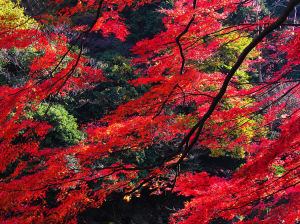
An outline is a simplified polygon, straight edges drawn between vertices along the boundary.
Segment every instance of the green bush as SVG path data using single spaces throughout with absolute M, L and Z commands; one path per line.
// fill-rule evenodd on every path
M 41 142 L 42 147 L 59 147 L 64 146 L 62 147 L 70 146 L 76 144 L 81 140 L 82 140 L 84 136 L 82 132 L 78 128 L 75 118 L 70 114 L 68 112 L 62 105 L 56 104 L 50 106 L 50 108 L 48 103 L 41 103 L 37 110 L 33 112 L 29 115 L 30 117 L 40 121 L 47 121 L 52 127 L 47 134 L 45 139 Z

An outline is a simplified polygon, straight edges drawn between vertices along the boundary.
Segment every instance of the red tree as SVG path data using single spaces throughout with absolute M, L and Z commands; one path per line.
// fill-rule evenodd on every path
M 286 106 L 283 99 L 289 96 L 299 97 L 299 82 L 285 78 L 299 63 L 299 52 L 300 30 L 279 30 L 300 0 L 290 0 L 282 14 L 277 18 L 268 18 L 253 24 L 224 25 L 229 15 L 237 11 L 239 7 L 248 7 L 251 1 L 231 0 L 174 0 L 174 8 L 161 11 L 167 15 L 163 20 L 166 30 L 159 33 L 151 40 L 147 39 L 138 42 L 132 50 L 137 56 L 132 62 L 139 67 L 140 78 L 132 81 L 132 85 L 152 84 L 148 92 L 138 99 L 130 101 L 100 120 L 84 127 L 88 137 L 77 145 L 65 148 L 41 149 L 40 142 L 50 128 L 47 124 L 28 119 L 27 113 L 35 109 L 37 105 L 51 96 L 64 95 L 71 91 L 89 88 L 104 79 L 102 71 L 88 66 L 88 61 L 83 55 L 83 45 L 90 32 L 100 32 L 105 36 L 113 34 L 123 42 L 128 32 L 119 13 L 126 7 L 132 6 L 133 1 L 95 0 L 83 0 L 73 7 L 58 10 L 55 17 L 45 14 L 36 20 L 42 25 L 48 23 L 59 26 L 76 13 L 94 10 L 96 15 L 91 25 L 69 28 L 80 32 L 74 41 L 79 47 L 78 51 L 73 50 L 74 45 L 68 47 L 69 39 L 64 35 L 45 31 L 41 28 L 24 29 L 16 27 L 1 31 L 0 44 L 2 49 L 31 47 L 42 54 L 31 61 L 29 74 L 25 83 L 19 87 L 0 86 L 0 121 L 1 125 L 0 140 L 0 172 L 4 171 L 22 156 L 30 158 L 17 163 L 17 168 L 0 182 L 0 220 L 4 223 L 76 223 L 76 215 L 88 207 L 99 207 L 112 192 L 121 191 L 128 197 L 139 192 L 140 188 L 147 186 L 159 191 L 170 187 L 181 194 L 194 197 L 182 210 L 174 214 L 170 221 L 174 223 L 207 223 L 216 218 L 232 219 L 239 217 L 241 223 L 296 223 L 299 219 L 299 160 L 300 122 L 297 107 L 284 116 L 284 123 L 279 139 L 272 141 L 259 135 L 278 117 Z M 243 151 L 248 161 L 230 178 L 226 179 L 203 173 L 179 173 L 178 167 L 195 147 L 200 150 L 209 148 L 212 152 L 225 151 L 231 153 Z M 278 50 L 284 53 L 287 61 L 280 71 L 274 72 L 262 83 L 243 83 L 236 73 L 243 63 L 250 68 L 255 59 L 248 54 L 257 47 L 263 48 L 270 46 L 267 42 L 272 40 L 281 45 Z M 240 53 L 230 69 L 223 71 L 205 72 L 201 68 L 213 60 L 221 60 L 220 53 L 223 47 L 249 34 L 262 24 L 266 26 Z M 160 142 L 169 143 L 154 164 L 140 167 L 134 164 L 127 164 L 122 158 L 105 166 L 96 167 L 94 162 L 104 160 L 117 152 L 146 150 Z M 55 200 L 57 205 L 53 207 L 48 205 L 46 194 L 52 189 L 58 190 Z M 175 109 L 191 104 L 195 105 L 193 111 L 183 116 Z M 262 97 L 266 92 L 270 92 L 283 82 L 288 87 L 268 97 Z M 251 128 L 256 132 L 253 136 L 239 130 Z M 272 32 L 277 32 L 275 37 L 264 42 L 264 38 Z M 279 164 L 285 171 L 279 174 L 273 169 Z M 147 170 L 147 176 L 142 178 L 138 175 L 140 170 Z M 75 167 L 70 165 L 69 156 L 77 160 Z M 136 8 L 151 1 L 136 1 Z M 63 0 L 56 0 L 49 4 L 62 4 Z M 254 211 L 260 214 L 251 220 Z M 236 36 L 230 37 L 233 32 Z

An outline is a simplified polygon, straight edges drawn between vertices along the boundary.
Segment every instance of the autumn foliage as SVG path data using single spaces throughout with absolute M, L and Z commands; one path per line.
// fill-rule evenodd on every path
M 252 1 L 232 0 L 174 0 L 172 8 L 159 10 L 164 14 L 163 23 L 166 28 L 151 39 L 142 39 L 130 50 L 134 56 L 131 62 L 136 67 L 135 74 L 137 78 L 130 81 L 131 86 L 147 85 L 148 91 L 139 98 L 130 100 L 100 119 L 81 125 L 85 136 L 76 145 L 54 148 L 42 147 L 41 143 L 52 127 L 49 123 L 35 119 L 31 114 L 42 109 L 45 118 L 53 106 L 49 99 L 87 90 L 106 80 L 103 70 L 90 64 L 88 56 L 84 54 L 84 45 L 90 33 L 100 33 L 104 37 L 113 36 L 124 42 L 130 31 L 120 13 L 126 8 L 134 10 L 152 1 L 148 0 L 83 0 L 65 8 L 64 0 L 49 1 L 49 7 L 58 8 L 53 14 L 41 14 L 33 18 L 26 16 L 19 4 L 6 0 L 0 0 L 0 4 L 20 10 L 15 11 L 0 9 L 0 46 L 3 51 L 14 49 L 26 52 L 29 48 L 35 53 L 28 66 L 28 74 L 20 85 L 0 85 L 0 178 L 0 223 L 77 223 L 77 215 L 88 207 L 100 207 L 112 192 L 122 192 L 126 200 L 138 194 L 141 188 L 147 187 L 157 194 L 169 190 L 188 197 L 192 196 L 183 209 L 176 212 L 170 217 L 170 223 L 211 223 L 218 219 L 231 220 L 235 223 L 296 223 L 300 221 L 299 186 L 300 142 L 299 79 L 290 76 L 300 64 L 300 29 L 284 25 L 293 9 L 299 4 L 299 0 L 290 0 L 278 18 L 264 18 L 254 23 L 232 24 L 228 22 L 231 15 L 242 9 L 254 10 Z M 185 172 L 179 169 L 179 165 L 188 161 L 189 156 L 195 150 L 199 153 L 207 150 L 212 157 L 223 156 L 242 159 L 246 161 L 234 174 L 226 177 L 214 176 L 207 172 Z M 275 69 L 269 69 L 262 83 L 255 80 L 251 75 L 259 63 L 277 64 L 271 59 L 282 58 L 282 64 Z M 148 163 L 129 162 L 125 154 L 153 151 L 156 159 Z M 94 17 L 91 25 L 72 25 L 72 16 L 92 12 Z M 271 139 L 268 134 L 275 121 L 281 123 L 279 137 Z M 272 58 L 262 59 L 261 53 L 271 51 Z M 56 193 L 51 198 L 55 205 L 49 205 L 49 194 L 52 190 Z M 67 31 L 77 33 L 72 39 L 66 35 Z M 55 28 L 65 29 L 65 32 L 54 32 Z

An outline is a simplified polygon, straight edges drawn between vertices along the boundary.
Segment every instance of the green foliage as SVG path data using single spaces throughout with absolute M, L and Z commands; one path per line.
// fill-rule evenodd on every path
M 282 166 L 274 166 L 275 171 L 275 175 L 281 175 L 285 173 L 286 171 L 286 169 Z
M 274 16 L 275 17 L 279 16 L 284 4 L 275 4 L 279 6 L 277 7 L 272 6 L 274 3 L 274 0 L 261 0 L 259 1 L 260 11 L 256 12 L 256 11 L 252 9 L 255 7 L 245 7 L 239 6 L 237 11 L 232 13 L 224 23 L 230 25 L 235 24 L 239 24 L 249 22 L 254 22 L 261 19 L 265 17 L 269 17 L 271 14 L 270 10 L 272 7 L 272 12 Z
M 222 45 L 216 54 L 209 58 L 203 62 L 193 62 L 194 63 L 199 63 L 198 66 L 199 69 L 208 73 L 219 72 L 230 69 L 246 45 L 247 46 L 252 40 L 252 38 L 247 37 L 237 32 L 231 32 L 227 34 L 220 34 L 219 38 L 222 39 L 226 39 L 225 44 Z M 240 70 L 239 68 L 239 72 L 238 76 L 240 77 L 244 80 L 248 78 L 245 72 L 242 72 L 243 68 L 242 66 Z M 257 52 L 253 51 L 248 57 L 249 58 L 253 58 L 259 55 L 258 54 Z
M 29 65 L 31 60 L 39 55 L 39 52 L 37 52 L 33 49 L 29 47 L 28 48 L 20 50 L 15 48 L 12 48 L 8 50 L 2 49 L 0 51 L 0 86 L 5 85 L 13 86 L 17 86 L 23 83 L 28 79 L 27 75 L 29 72 Z
M 100 82 L 95 88 L 88 90 L 73 98 L 61 99 L 59 102 L 64 105 L 70 111 L 72 111 L 73 115 L 78 118 L 80 122 L 86 122 L 95 119 L 99 119 L 113 110 L 117 109 L 118 106 L 138 97 L 142 95 L 148 88 L 144 86 L 135 87 L 128 83 L 128 82 L 138 77 L 134 73 L 134 68 L 130 64 L 129 60 L 121 56 L 114 56 L 115 53 L 109 52 L 104 54 L 99 58 L 96 66 L 100 67 L 103 71 L 106 78 L 105 82 Z
M 43 103 L 38 107 L 36 111 L 30 113 L 29 117 L 36 119 L 40 121 L 47 121 L 52 127 L 49 132 L 46 136 L 45 140 L 43 140 L 42 145 L 44 147 L 53 147 L 70 146 L 76 144 L 81 140 L 82 140 L 84 136 L 82 132 L 78 130 L 78 126 L 74 117 L 68 113 L 68 112 L 62 105 L 56 104 L 50 106 L 50 108 L 48 103 Z
M 135 164 L 139 166 L 148 166 L 155 163 L 157 158 L 158 158 L 157 154 L 155 154 L 154 150 L 150 148 L 146 149 L 138 150 L 132 150 L 132 149 L 123 153 L 122 154 L 120 158 L 122 158 L 123 162 L 131 164 Z

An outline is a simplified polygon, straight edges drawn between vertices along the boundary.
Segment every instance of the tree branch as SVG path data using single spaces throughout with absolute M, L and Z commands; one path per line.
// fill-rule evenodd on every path
M 221 88 L 211 104 L 208 110 L 204 115 L 200 121 L 194 126 L 183 140 L 179 146 L 178 152 L 182 151 L 183 147 L 185 146 L 184 152 L 176 164 L 180 164 L 192 148 L 196 143 L 201 133 L 206 120 L 208 120 L 214 111 L 216 107 L 222 98 L 225 94 L 228 86 L 232 78 L 247 56 L 263 39 L 265 37 L 269 34 L 274 30 L 278 28 L 282 25 L 289 15 L 300 2 L 300 0 L 290 0 L 288 4 L 285 9 L 277 20 L 264 29 L 260 34 L 255 37 L 252 41 L 242 52 L 238 58 L 236 62 L 227 74 Z M 190 144 L 189 143 L 194 133 L 195 135 Z

